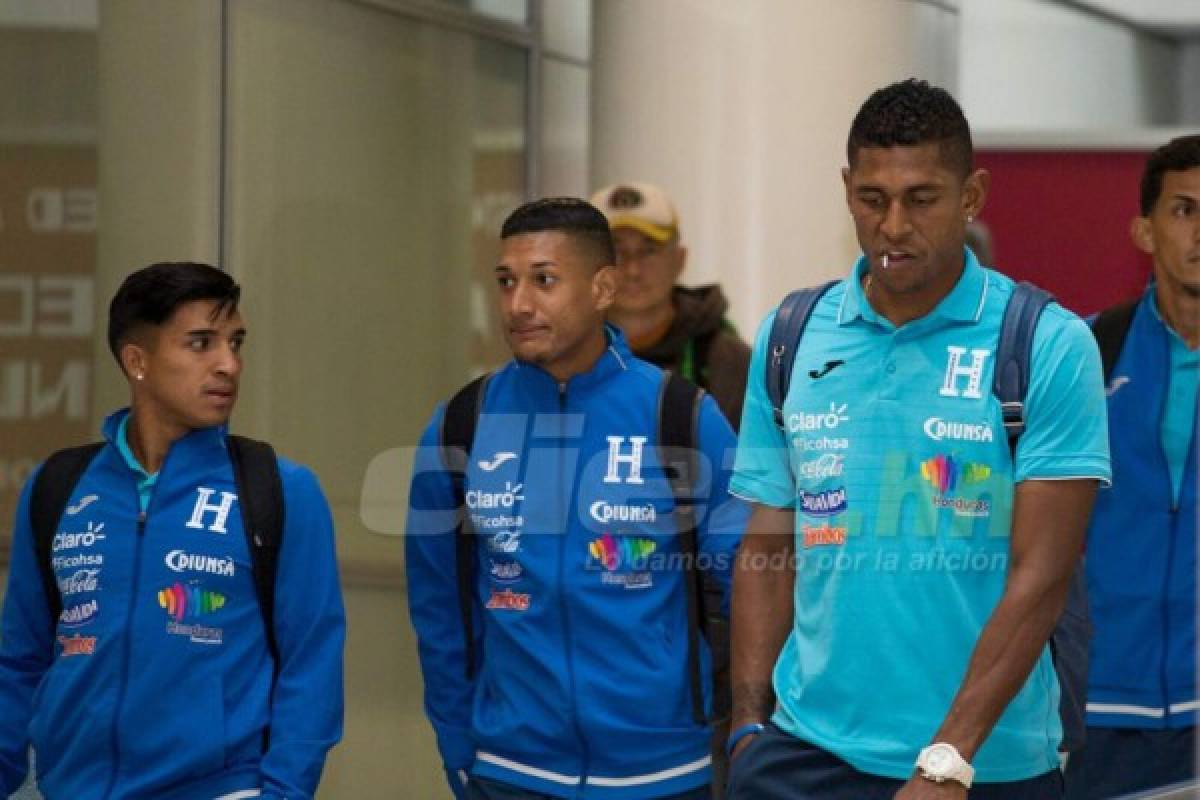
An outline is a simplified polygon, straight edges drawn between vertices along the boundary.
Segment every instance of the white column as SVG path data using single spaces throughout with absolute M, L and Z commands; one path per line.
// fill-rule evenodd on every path
M 839 169 L 845 164 L 845 139 L 854 113 L 871 91 L 893 81 L 916 75 L 952 90 L 957 72 L 957 0 L 738 0 L 604 0 L 595 5 L 591 174 L 596 185 L 639 178 L 664 185 L 679 205 L 683 238 L 692 251 L 685 283 L 721 281 L 731 299 L 734 319 L 746 336 L 787 290 L 844 274 L 858 251 L 844 201 Z

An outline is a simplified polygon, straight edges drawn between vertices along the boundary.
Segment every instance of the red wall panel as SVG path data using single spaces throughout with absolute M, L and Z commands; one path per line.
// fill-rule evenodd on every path
M 1063 305 L 1084 316 L 1138 294 L 1147 282 L 1151 268 L 1150 259 L 1135 248 L 1129 237 L 1130 220 L 1138 214 L 1138 188 L 1147 152 L 1111 151 L 995 151 L 976 152 L 977 165 L 990 171 L 992 177 L 989 197 L 980 218 L 992 230 L 995 267 L 1015 279 L 1030 281 L 1054 293 Z

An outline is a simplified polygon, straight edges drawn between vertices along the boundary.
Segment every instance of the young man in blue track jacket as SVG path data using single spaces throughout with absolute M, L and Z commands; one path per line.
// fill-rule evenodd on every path
M 108 343 L 131 387 L 131 405 L 104 421 L 104 445 L 86 466 L 59 519 L 49 553 L 63 611 L 55 620 L 41 573 L 31 522 L 31 478 L 18 505 L 0 642 L 0 796 L 14 792 L 25 778 L 28 745 L 36 751 L 38 786 L 47 800 L 298 800 L 314 796 L 327 752 L 341 737 L 344 621 L 330 513 L 315 476 L 307 468 L 278 458 L 285 514 L 275 580 L 273 616 L 277 663 L 269 650 L 225 429 L 237 397 L 245 332 L 237 306 L 241 290 L 225 272 L 199 263 L 154 264 L 127 277 L 110 304 Z
M 1089 597 L 1094 626 L 1087 702 L 1088 722 L 1086 746 L 1068 762 L 1068 798 L 1107 798 L 1183 781 L 1195 776 L 1195 728 L 1200 699 L 1196 682 L 1196 459 L 1197 386 L 1200 364 L 1200 134 L 1177 138 L 1150 155 L 1141 183 L 1140 214 L 1131 224 L 1134 243 L 1153 258 L 1153 281 L 1136 305 L 1107 389 L 1114 485 L 1098 497 L 1088 533 L 1086 559 Z
M 621 333 L 603 321 L 616 289 L 612 238 L 603 214 L 579 199 L 547 199 L 520 207 L 505 221 L 495 278 L 504 333 L 515 358 L 487 381 L 462 493 L 457 496 L 439 447 L 445 409 L 439 408 L 421 440 L 411 487 L 406 546 L 410 606 L 425 682 L 425 703 L 455 796 L 473 798 L 592 798 L 618 800 L 708 797 L 710 778 L 709 727 L 696 711 L 688 667 L 689 627 L 685 582 L 697 577 L 686 569 L 674 515 L 675 503 L 656 448 L 663 371 L 633 357 Z M 726 589 L 747 509 L 726 492 L 734 435 L 711 397 L 703 396 L 695 426 L 700 468 L 694 485 L 698 531 L 697 567 L 710 570 Z M 470 584 L 474 663 L 468 663 L 464 616 L 458 593 L 455 517 L 458 496 L 462 496 L 474 570 Z M 703 709 L 710 712 L 708 651 L 699 644 Z

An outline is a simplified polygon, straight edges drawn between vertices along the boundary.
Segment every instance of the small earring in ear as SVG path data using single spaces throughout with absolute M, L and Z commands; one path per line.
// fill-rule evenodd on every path
M 973 215 L 967 215 L 966 220 L 967 223 L 970 223 L 974 221 L 974 219 Z
M 144 376 L 141 372 L 136 375 L 136 379 L 139 381 L 143 380 Z

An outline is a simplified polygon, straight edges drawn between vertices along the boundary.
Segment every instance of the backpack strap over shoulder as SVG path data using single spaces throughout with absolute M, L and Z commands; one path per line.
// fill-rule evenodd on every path
M 99 442 L 57 451 L 47 458 L 39 472 L 32 488 L 29 513 L 35 554 L 51 614 L 52 625 L 56 623 L 62 611 L 62 601 L 52 563 L 53 540 L 61 518 L 76 486 L 89 465 L 105 444 Z
M 280 660 L 274 625 L 274 602 L 279 553 L 282 543 L 286 511 L 282 483 L 275 451 L 270 444 L 238 435 L 228 435 L 226 441 L 236 481 L 243 526 L 250 554 L 256 593 L 265 628 L 267 644 L 277 671 Z
M 465 483 L 470 454 L 491 375 L 486 374 L 470 382 L 456 393 L 447 404 L 442 423 L 440 440 L 443 464 L 452 481 L 457 508 L 457 523 L 455 543 L 456 576 L 465 647 L 465 662 L 466 678 L 471 679 L 475 675 L 476 654 L 473 618 L 476 548 L 476 541 L 465 501 Z
M 782 301 L 775 316 L 769 336 L 766 380 L 768 397 L 774 411 L 775 421 L 778 427 L 784 428 L 783 405 L 787 395 L 796 354 L 800 340 L 813 311 L 819 300 L 837 281 L 830 281 L 818 286 L 799 289 L 792 292 Z
M 993 381 L 993 392 L 1000 402 L 1005 429 L 1011 449 L 1015 455 L 1017 442 L 1025 429 L 1024 403 L 1030 382 L 1032 362 L 1032 352 L 1037 323 L 1043 310 L 1054 299 L 1049 293 L 1027 282 L 1020 282 L 1015 285 L 1004 314 L 997 350 Z
M 681 538 L 680 551 L 684 556 L 685 570 L 684 578 L 688 624 L 688 643 L 687 662 L 694 720 L 699 724 L 708 724 L 704 703 L 699 640 L 706 616 L 703 606 L 702 575 L 697 566 L 699 547 L 694 486 L 698 477 L 699 461 L 697 451 L 699 416 L 704 391 L 680 375 L 667 371 L 664 375 L 658 403 L 658 443 L 661 462 L 673 494 L 677 529 Z
M 1098 314 L 1091 325 L 1093 334 L 1097 342 L 1102 359 L 1104 380 L 1106 385 L 1111 382 L 1114 369 L 1122 351 L 1126 337 L 1132 325 L 1139 301 L 1135 299 L 1107 309 Z

